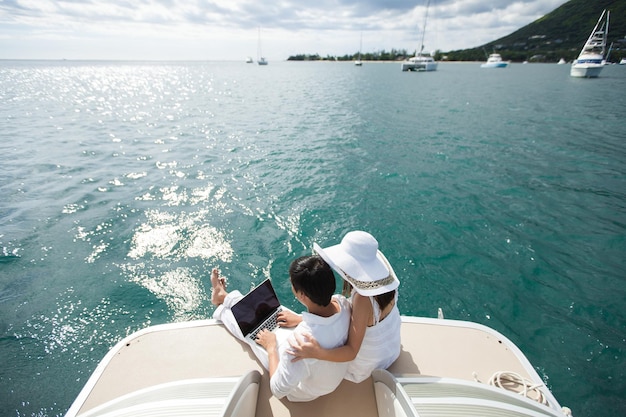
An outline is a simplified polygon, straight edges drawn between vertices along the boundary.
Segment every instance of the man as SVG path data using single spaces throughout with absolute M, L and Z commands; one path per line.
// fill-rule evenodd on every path
M 279 326 L 284 327 L 295 327 L 290 337 L 295 344 L 295 336 L 302 338 L 304 334 L 311 334 L 324 348 L 332 348 L 345 345 L 350 323 L 350 304 L 342 295 L 335 295 L 335 278 L 329 265 L 319 255 L 302 257 L 293 261 L 289 269 L 290 279 L 294 295 L 308 310 L 299 315 L 284 309 L 278 316 Z M 341 383 L 349 363 L 336 363 L 314 359 L 308 359 L 292 362 L 291 357 L 286 351 L 290 346 L 288 339 L 279 343 L 274 333 L 265 330 L 259 333 L 256 342 L 264 348 L 263 355 L 253 348 L 259 359 L 269 372 L 271 392 L 278 398 L 286 397 L 291 401 L 309 401 L 333 391 Z M 222 321 L 229 330 L 238 338 L 245 341 L 238 327 L 230 309 L 237 301 L 243 297 L 239 291 L 227 292 L 224 279 L 219 277 L 219 270 L 213 269 L 211 277 L 212 289 L 211 302 L 218 307 L 213 317 Z

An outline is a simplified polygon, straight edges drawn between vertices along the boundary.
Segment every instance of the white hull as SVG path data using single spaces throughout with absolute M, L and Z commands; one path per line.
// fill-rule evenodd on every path
M 403 62 L 401 66 L 401 70 L 405 72 L 408 71 L 436 71 L 438 64 L 435 60 L 417 60 L 413 59 Z
M 494 53 L 494 54 L 489 55 L 487 62 L 483 64 L 481 64 L 481 68 L 505 68 L 508 66 L 508 62 L 502 60 L 501 56 L 498 54 Z
M 376 375 L 358 384 L 343 381 L 336 391 L 310 402 L 300 403 L 277 399 L 271 395 L 268 376 L 247 345 L 233 337 L 218 321 L 211 320 L 161 325 L 143 329 L 121 340 L 101 361 L 68 411 L 65 417 L 121 417 L 143 415 L 193 415 L 226 415 L 208 411 L 217 406 L 217 411 L 236 405 L 236 416 L 277 417 L 289 416 L 310 417 L 322 415 L 332 417 L 351 415 L 363 417 L 387 417 L 416 416 L 416 410 L 436 404 L 438 415 L 447 415 L 448 408 L 455 408 L 458 415 L 511 415 L 533 417 L 566 417 L 559 404 L 523 353 L 503 335 L 490 328 L 474 323 L 442 319 L 402 317 L 402 350 L 399 358 L 388 369 L 388 379 L 398 379 L 397 395 L 411 395 L 406 414 L 385 402 L 395 397 L 374 395 L 379 379 Z M 513 373 L 538 386 L 533 395 L 526 397 L 519 395 L 523 387 L 498 388 L 489 384 L 489 378 L 499 371 Z M 258 392 L 250 403 L 257 406 L 244 414 L 239 408 L 242 404 L 236 386 L 240 375 L 257 375 L 250 383 Z M 411 385 L 434 390 L 434 382 L 450 393 L 442 397 L 434 393 L 412 397 Z M 467 414 L 478 404 L 491 409 L 490 414 Z M 532 399 L 540 392 L 545 405 Z M 388 407 L 386 413 L 379 414 L 380 406 Z
M 499 62 L 495 63 L 489 63 L 481 64 L 481 68 L 505 68 L 509 65 L 508 64 L 507 62 Z
M 604 66 L 605 65 L 599 64 L 572 64 L 570 72 L 570 76 L 574 77 L 583 78 L 593 78 L 598 77 L 600 73 Z

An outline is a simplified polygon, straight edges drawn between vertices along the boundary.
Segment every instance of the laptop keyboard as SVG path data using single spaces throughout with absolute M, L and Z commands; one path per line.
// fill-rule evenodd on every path
M 273 331 L 278 327 L 277 318 L 278 314 L 281 310 L 280 306 L 272 315 L 257 328 L 247 336 L 254 340 L 256 340 L 258 333 L 265 329 L 269 331 Z

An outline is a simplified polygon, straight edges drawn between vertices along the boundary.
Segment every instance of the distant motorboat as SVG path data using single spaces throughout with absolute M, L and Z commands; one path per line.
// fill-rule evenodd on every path
M 253 61 L 252 57 L 247 57 L 246 59 L 246 63 L 253 63 Z
M 566 63 L 565 59 L 561 58 L 558 62 L 559 66 L 560 65 L 566 64 Z
M 584 78 L 593 78 L 598 77 L 604 65 L 604 55 L 606 47 L 606 42 L 608 34 L 609 19 L 610 11 L 604 10 L 601 15 L 597 23 L 583 47 L 577 59 L 572 64 L 570 71 L 570 76 Z M 606 14 L 606 21 L 604 19 Z
M 435 60 L 431 55 L 423 54 L 424 44 L 424 40 L 426 28 L 426 24 L 428 16 L 428 10 L 430 1 L 428 1 L 426 7 L 426 11 L 424 23 L 422 33 L 421 45 L 420 50 L 415 56 L 408 59 L 403 62 L 400 69 L 404 72 L 409 71 L 436 71 L 438 64 Z
M 481 63 L 481 68 L 505 68 L 508 66 L 508 62 L 502 60 L 502 58 L 500 54 L 496 53 L 491 53 L 493 54 L 490 54 L 486 62 L 482 64 Z
M 621 65 L 626 65 L 626 58 L 622 58 L 619 63 Z

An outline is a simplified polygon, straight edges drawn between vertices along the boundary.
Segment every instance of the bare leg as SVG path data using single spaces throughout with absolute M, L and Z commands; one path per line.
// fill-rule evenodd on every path
M 219 271 L 216 267 L 212 270 L 211 277 L 212 290 L 211 293 L 211 301 L 213 305 L 218 306 L 223 304 L 225 298 L 228 293 L 226 290 L 226 283 L 224 278 L 219 276 Z

